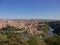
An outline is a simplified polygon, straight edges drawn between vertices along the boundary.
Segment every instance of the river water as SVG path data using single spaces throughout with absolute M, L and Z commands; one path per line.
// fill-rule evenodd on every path
M 49 28 L 48 35 L 49 37 L 53 37 L 54 35 L 53 31 L 55 30 L 50 27 Z

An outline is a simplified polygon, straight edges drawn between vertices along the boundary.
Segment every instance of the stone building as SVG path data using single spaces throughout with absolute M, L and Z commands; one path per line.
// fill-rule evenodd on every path
M 43 21 L 31 20 L 0 20 L 0 30 L 2 27 L 6 27 L 6 25 L 8 25 L 20 28 L 26 28 L 27 31 L 32 34 L 36 33 L 37 34 L 38 30 L 37 32 L 38 28 L 37 30 L 38 26 L 40 26 L 39 29 L 41 29 L 41 26 L 42 28 L 45 23 Z

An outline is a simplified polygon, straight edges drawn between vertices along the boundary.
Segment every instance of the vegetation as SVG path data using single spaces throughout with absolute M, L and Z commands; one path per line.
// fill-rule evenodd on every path
M 53 36 L 55 37 L 50 37 L 45 40 L 45 42 L 49 45 L 60 45 L 60 36 Z
M 49 26 L 46 24 L 42 25 L 38 25 L 38 28 L 37 28 L 40 32 L 41 30 L 46 32 L 49 31 Z
M 7 24 L 5 28 L 4 26 L 1 30 L 13 31 L 21 31 L 26 29 L 24 28 L 17 28 L 13 26 L 8 25 Z
M 20 29 L 12 26 L 5 26 L 7 27 L 3 27 L 1 31 L 0 29 L 0 45 L 60 45 L 60 35 L 59 35 L 52 37 L 48 37 L 44 39 L 40 39 L 39 36 L 29 36 L 30 35 L 26 32 L 28 31 L 24 31 L 23 33 L 12 33 L 9 31 L 13 31 L 11 32 L 18 30 L 16 31 L 23 30 L 24 30 L 24 28 Z M 44 25 L 45 28 L 43 29 L 47 29 L 48 32 L 48 26 L 46 25 Z M 27 34 L 28 36 L 25 35 Z M 26 38 L 25 39 L 25 37 L 26 37 Z M 26 39 L 27 39 L 27 40 L 26 41 Z

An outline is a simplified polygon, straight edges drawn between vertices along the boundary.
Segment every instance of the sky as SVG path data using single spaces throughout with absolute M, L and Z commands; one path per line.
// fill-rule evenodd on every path
M 0 19 L 51 19 L 60 20 L 60 0 L 0 0 Z

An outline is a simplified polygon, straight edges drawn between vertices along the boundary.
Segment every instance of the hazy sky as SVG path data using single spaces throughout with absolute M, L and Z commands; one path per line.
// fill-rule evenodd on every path
M 0 19 L 59 19 L 60 21 L 60 0 L 0 0 Z

